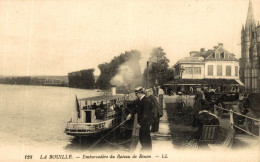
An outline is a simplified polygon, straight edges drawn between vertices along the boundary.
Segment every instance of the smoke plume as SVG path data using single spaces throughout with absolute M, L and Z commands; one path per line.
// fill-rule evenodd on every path
M 116 85 L 118 87 L 124 86 L 130 88 L 141 85 L 142 81 L 142 77 L 141 70 L 139 62 L 140 57 L 135 57 L 135 55 L 132 55 L 128 60 L 119 67 L 116 75 L 112 78 L 111 83 L 112 85 Z

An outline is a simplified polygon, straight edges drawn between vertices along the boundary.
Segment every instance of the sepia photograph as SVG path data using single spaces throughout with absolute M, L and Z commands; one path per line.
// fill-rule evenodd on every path
M 260 0 L 92 0 L 0 0 L 0 161 L 6 162 L 61 161 L 126 161 L 199 162 L 203 161 L 232 162 L 260 162 L 260 139 L 259 135 L 260 115 Z

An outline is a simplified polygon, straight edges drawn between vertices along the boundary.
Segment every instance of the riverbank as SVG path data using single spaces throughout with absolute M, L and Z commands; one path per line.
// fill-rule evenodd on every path
M 168 103 L 170 102 L 166 103 L 166 109 L 168 117 L 167 116 L 171 132 L 172 140 L 172 142 L 177 149 L 182 149 L 187 143 L 190 138 L 194 132 L 196 132 L 198 128 L 196 128 L 192 127 L 192 124 L 193 118 L 191 113 L 192 111 L 191 107 L 185 107 L 187 108 L 183 109 L 182 114 L 178 114 L 177 112 L 175 103 Z M 227 127 L 223 127 L 223 126 L 219 128 L 218 135 L 217 134 L 218 137 L 215 143 L 213 144 L 222 144 L 225 140 L 226 137 L 228 133 L 228 131 Z

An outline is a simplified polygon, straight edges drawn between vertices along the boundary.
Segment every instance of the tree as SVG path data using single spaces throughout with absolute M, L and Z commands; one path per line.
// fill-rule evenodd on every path
M 69 73 L 68 77 L 69 81 L 69 87 L 79 88 L 90 89 L 94 88 L 95 80 L 93 72 L 94 72 L 94 69 L 86 69 L 88 70 L 83 70 L 75 72 Z
M 150 55 L 150 57 L 148 61 L 147 67 L 144 72 L 144 80 L 146 81 L 146 85 L 149 87 L 157 85 L 163 85 L 166 81 L 174 79 L 173 78 L 173 73 L 174 73 L 173 69 L 169 69 L 168 66 L 169 68 L 168 62 L 169 64 L 169 60 L 166 56 L 166 54 L 161 47 L 158 47 L 153 49 Z
M 95 82 L 94 73 L 93 75 L 94 69 L 87 69 L 89 70 L 84 70 L 80 71 L 81 73 L 81 79 L 80 77 L 81 84 L 81 88 L 89 89 L 94 88 Z

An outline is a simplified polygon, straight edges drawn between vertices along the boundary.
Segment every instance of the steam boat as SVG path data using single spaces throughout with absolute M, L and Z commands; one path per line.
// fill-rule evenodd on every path
M 76 96 L 76 101 L 77 115 L 75 115 L 71 119 L 71 120 L 67 122 L 67 125 L 65 129 L 65 133 L 68 135 L 76 136 L 90 136 L 95 135 L 107 130 L 112 129 L 118 125 L 121 122 L 122 110 L 124 106 L 124 95 L 115 94 L 116 89 L 112 90 L 111 95 L 105 95 L 85 98 L 79 99 L 78 100 Z

